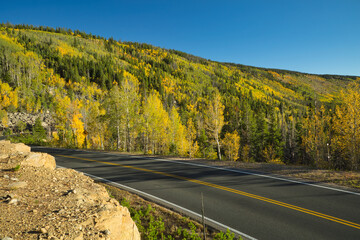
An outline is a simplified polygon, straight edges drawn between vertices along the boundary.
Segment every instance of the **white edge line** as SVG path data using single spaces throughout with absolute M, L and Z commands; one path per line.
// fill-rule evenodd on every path
M 196 166 L 210 168 L 215 169 L 232 172 L 245 174 L 249 175 L 253 175 L 266 178 L 275 179 L 277 180 L 290 182 L 315 187 L 331 190 L 346 193 L 360 196 L 360 192 L 355 192 L 347 190 L 332 187 L 320 185 L 312 183 L 309 183 L 301 181 L 284 178 L 267 175 L 256 173 L 245 171 L 232 169 L 223 167 L 215 166 L 211 166 L 203 164 L 192 163 L 184 162 L 177 160 L 171 160 L 149 157 L 143 156 L 145 157 L 134 156 L 128 155 L 132 158 L 146 158 L 150 160 L 154 160 L 167 162 L 171 162 L 180 164 Z M 73 149 L 67 149 L 65 150 L 81 151 L 86 152 L 93 153 L 95 152 L 85 150 Z M 118 154 L 109 153 L 107 152 L 100 152 L 103 154 L 114 156 L 118 156 Z M 64 149 L 58 148 L 51 148 L 54 149 L 58 150 L 62 150 Z
M 131 192 L 136 193 L 142 196 L 145 196 L 174 207 L 197 217 L 201 218 L 203 216 L 199 214 L 188 209 L 182 207 L 178 205 L 165 200 L 152 195 L 141 191 L 121 184 L 90 174 L 83 172 L 82 171 L 83 174 L 88 176 L 94 179 L 98 179 L 104 182 L 109 183 L 123 189 L 125 189 Z M 245 238 L 251 240 L 258 240 L 244 233 L 232 228 L 214 220 L 207 217 L 205 217 L 205 220 L 222 228 L 227 229 L 232 232 Z M 57 165 L 57 167 L 62 168 L 67 168 L 61 166 Z

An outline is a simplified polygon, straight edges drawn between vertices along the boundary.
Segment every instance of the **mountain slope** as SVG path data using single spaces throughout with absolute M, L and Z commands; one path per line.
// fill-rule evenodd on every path
M 51 131 L 55 132 L 52 138 L 60 144 L 73 145 L 78 147 L 115 148 L 127 151 L 140 150 L 147 152 L 192 155 L 189 146 L 193 146 L 195 155 L 210 158 L 215 157 L 215 145 L 221 146 L 220 140 L 228 133 L 240 134 L 239 158 L 243 160 L 297 162 L 308 163 L 307 156 L 302 151 L 301 129 L 303 118 L 322 105 L 329 109 L 341 103 L 340 93 L 348 84 L 360 79 L 352 76 L 315 75 L 283 70 L 259 68 L 236 64 L 215 62 L 174 50 L 163 49 L 146 44 L 116 41 L 76 31 L 19 25 L 15 26 L 2 24 L 0 28 L 0 74 L 2 103 L 0 116 L 5 128 L 7 112 L 23 111 L 33 113 L 48 110 L 53 113 L 57 123 Z M 218 132 L 209 130 L 209 106 L 213 105 L 216 94 L 221 95 L 221 104 L 225 108 L 212 118 L 224 116 L 224 124 Z M 154 122 L 157 117 L 167 131 L 155 130 L 156 126 L 150 126 L 148 121 Z M 220 152 L 226 155 L 230 151 L 225 145 Z M 190 130 L 188 125 L 194 123 L 194 129 Z M 165 113 L 161 115 L 159 109 L 164 109 Z M 161 101 L 155 106 L 156 98 Z M 190 131 L 195 133 L 191 139 Z M 149 111 L 153 107 L 158 110 Z

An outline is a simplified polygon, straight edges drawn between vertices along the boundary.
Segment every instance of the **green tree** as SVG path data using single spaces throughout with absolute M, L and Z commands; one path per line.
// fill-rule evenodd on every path
M 259 112 L 255 120 L 255 128 L 252 133 L 250 142 L 251 144 L 251 151 L 255 161 L 265 161 L 265 159 L 263 154 L 266 146 L 266 139 L 268 135 L 268 125 L 266 121 L 265 115 L 263 112 Z
M 25 130 L 27 126 L 25 122 L 21 121 L 19 121 L 18 123 L 17 121 L 16 127 L 20 133 L 23 133 Z
M 278 122 L 276 118 L 275 119 L 275 115 L 274 111 L 272 111 L 268 114 L 270 115 L 268 121 L 268 134 L 266 137 L 266 145 L 264 149 L 263 150 L 263 156 L 265 157 L 265 161 L 270 162 L 275 161 L 279 162 L 281 158 L 282 160 L 283 152 L 283 148 L 282 135 L 279 127 L 278 126 Z
M 33 137 L 35 141 L 36 142 L 40 142 L 44 139 L 46 139 L 46 130 L 43 128 L 41 119 L 39 118 L 37 118 L 34 125 L 32 130 L 33 132 Z

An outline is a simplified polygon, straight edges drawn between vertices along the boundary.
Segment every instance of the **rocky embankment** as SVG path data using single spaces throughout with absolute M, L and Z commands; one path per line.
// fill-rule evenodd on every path
M 22 122 L 28 126 L 33 126 L 35 123 L 36 119 L 40 119 L 43 127 L 47 129 L 54 127 L 55 123 L 54 119 L 49 111 L 46 111 L 48 112 L 33 114 L 21 112 L 9 113 L 7 115 L 7 122 L 6 126 L 1 123 L 1 120 L 0 123 L 0 128 L 8 128 L 15 129 L 19 122 Z
M 23 144 L 12 144 L 7 141 L 0 141 L 0 239 L 14 240 L 23 239 L 74 239 L 78 240 L 85 239 L 111 239 L 136 240 L 141 238 L 136 225 L 130 217 L 128 209 L 120 205 L 117 201 L 110 197 L 104 187 L 94 183 L 92 179 L 71 169 L 56 169 L 56 164 L 54 158 L 48 154 L 31 152 L 29 147 Z

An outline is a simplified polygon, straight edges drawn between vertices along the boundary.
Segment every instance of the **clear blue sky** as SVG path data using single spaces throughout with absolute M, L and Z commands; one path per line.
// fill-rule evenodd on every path
M 84 1 L 68 0 L 55 1 L 49 0 L 6 1 L 1 0 L 0 9 L 0 22 L 10 22 L 16 24 L 28 24 L 77 29 L 90 33 L 125 41 L 133 41 L 147 43 L 166 48 L 179 50 L 208 59 L 224 62 L 231 62 L 261 67 L 285 69 L 311 73 L 351 75 L 360 76 L 360 0 L 221 0 L 216 1 L 210 0 L 150 0 L 138 1 L 134 0 L 100 1 L 88 0 Z

